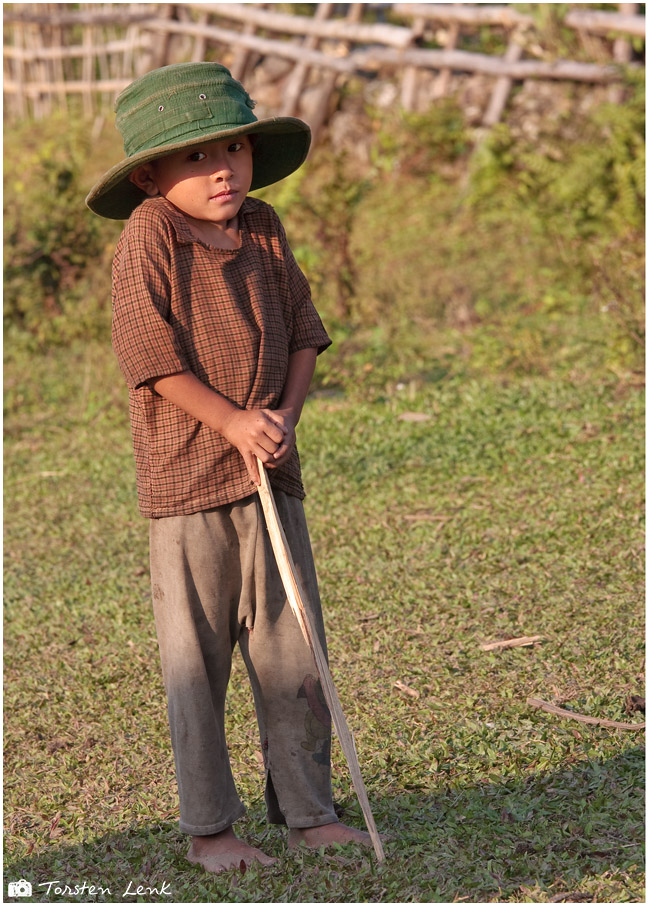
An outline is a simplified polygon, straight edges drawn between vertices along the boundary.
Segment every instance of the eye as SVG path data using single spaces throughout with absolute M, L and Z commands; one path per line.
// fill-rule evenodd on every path
M 194 151 L 188 155 L 188 161 L 193 162 L 200 162 L 206 158 L 206 154 L 201 151 Z
M 230 152 L 237 152 L 243 149 L 244 147 L 244 143 L 242 142 L 233 142 L 235 143 L 230 144 L 228 148 L 229 153 Z

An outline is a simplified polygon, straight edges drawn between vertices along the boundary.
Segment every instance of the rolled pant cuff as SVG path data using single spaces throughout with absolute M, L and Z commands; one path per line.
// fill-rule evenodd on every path
M 338 818 L 333 810 L 330 815 L 321 815 L 316 818 L 306 816 L 303 818 L 291 819 L 289 824 L 288 820 L 286 825 L 290 828 L 297 828 L 302 829 L 306 828 L 319 827 L 334 823 L 338 823 Z
M 181 832 L 194 836 L 205 836 L 217 834 L 228 829 L 238 820 L 246 814 L 246 809 L 242 806 L 240 810 L 232 817 L 210 825 L 193 825 L 185 823 L 181 820 L 179 823 L 179 828 Z

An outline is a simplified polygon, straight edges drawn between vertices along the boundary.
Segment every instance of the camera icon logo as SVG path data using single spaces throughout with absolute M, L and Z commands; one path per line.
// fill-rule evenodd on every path
M 8 885 L 8 897 L 30 897 L 32 894 L 32 884 L 24 879 L 14 882 L 10 882 Z

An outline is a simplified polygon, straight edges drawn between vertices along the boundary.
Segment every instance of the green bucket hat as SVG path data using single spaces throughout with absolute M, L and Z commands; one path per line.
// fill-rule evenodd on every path
M 119 95 L 115 103 L 116 125 L 123 137 L 126 158 L 107 172 L 90 191 L 85 202 L 91 210 L 105 218 L 124 219 L 148 196 L 129 180 L 129 175 L 139 166 L 187 147 L 246 134 L 255 134 L 252 189 L 257 189 L 280 180 L 298 168 L 307 156 L 311 135 L 308 124 L 294 117 L 276 117 L 258 120 L 253 113 L 254 102 L 239 82 L 234 79 L 226 68 L 218 63 L 199 62 L 169 65 L 149 72 L 132 83 Z

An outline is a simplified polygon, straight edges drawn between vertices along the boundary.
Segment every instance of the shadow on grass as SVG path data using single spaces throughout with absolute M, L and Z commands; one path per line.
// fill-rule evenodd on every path
M 187 840 L 178 833 L 176 823 L 146 824 L 75 845 L 50 845 L 44 851 L 5 861 L 5 894 L 8 882 L 24 878 L 33 884 L 33 895 L 13 902 L 197 902 L 197 897 L 204 902 L 425 902 L 530 900 L 529 894 L 536 892 L 538 903 L 569 892 L 571 901 L 607 902 L 612 880 L 623 891 L 629 874 L 643 866 L 644 820 L 643 807 L 644 749 L 637 745 L 609 760 L 580 762 L 560 770 L 499 783 L 487 782 L 463 788 L 456 777 L 451 785 L 440 782 L 438 793 L 410 790 L 375 801 L 374 812 L 379 828 L 390 832 L 386 862 L 379 866 L 352 847 L 334 849 L 323 863 L 318 853 L 303 851 L 286 856 L 285 833 L 258 823 L 240 828 L 273 855 L 283 857 L 274 867 L 212 877 L 184 861 Z M 363 823 L 354 800 L 344 821 Z M 630 890 L 624 900 L 640 899 Z

